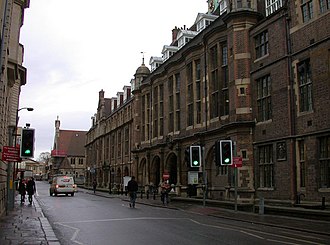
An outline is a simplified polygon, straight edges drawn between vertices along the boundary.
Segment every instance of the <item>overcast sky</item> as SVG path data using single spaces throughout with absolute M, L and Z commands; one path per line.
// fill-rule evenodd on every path
M 22 87 L 20 99 L 20 107 L 33 107 L 35 111 L 20 110 L 19 115 L 19 126 L 24 126 L 27 122 L 36 130 L 35 159 L 43 152 L 50 152 L 52 148 L 55 129 L 55 121 L 58 115 L 61 122 L 61 129 L 70 130 L 89 130 L 91 125 L 91 117 L 97 112 L 98 98 L 98 92 L 103 88 L 106 98 L 115 97 L 118 91 L 123 91 L 123 87 L 130 84 L 136 70 L 142 64 L 142 56 L 141 52 L 145 52 L 145 64 L 149 67 L 150 56 L 161 56 L 162 47 L 171 43 L 172 30 L 175 26 L 180 27 L 193 25 L 198 13 L 207 13 L 207 0 L 134 0 L 123 1 L 103 0 L 31 0 L 29 9 L 25 9 L 24 24 L 21 30 L 20 42 L 24 45 L 24 60 L 23 64 L 27 69 L 27 84 Z

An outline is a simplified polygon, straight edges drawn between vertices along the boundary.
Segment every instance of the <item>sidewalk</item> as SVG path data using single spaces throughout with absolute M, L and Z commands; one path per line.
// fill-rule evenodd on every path
M 20 196 L 16 194 L 14 209 L 8 212 L 8 215 L 0 216 L 0 245 L 14 245 L 18 244 L 39 245 L 60 245 L 60 244 L 51 226 L 48 221 L 44 216 L 42 210 L 39 205 L 37 198 L 38 197 L 34 197 L 32 205 L 29 205 L 27 199 L 23 205 L 20 204 Z
M 243 222 L 265 225 L 265 226 L 286 228 L 292 230 L 305 231 L 317 234 L 329 236 L 330 241 L 330 222 L 328 221 L 313 219 L 308 219 L 266 214 L 260 215 L 255 213 L 240 211 L 236 211 L 207 205 L 203 206 L 201 202 L 197 202 L 188 198 L 180 198 L 171 202 L 166 206 L 162 204 L 159 195 L 154 200 L 153 196 L 146 197 L 144 194 L 142 199 L 139 194 L 136 201 L 138 207 L 139 204 L 154 206 L 162 208 L 168 208 L 181 210 L 192 213 L 211 216 L 226 219 L 235 220 Z M 96 191 L 96 195 L 108 198 L 120 198 L 124 201 L 129 201 L 129 197 L 124 195 L 116 195 L 101 191 Z M 92 190 L 84 189 L 84 192 L 94 195 Z M 292 212 L 296 212 L 296 208 L 291 208 Z M 307 213 L 310 210 L 306 210 Z

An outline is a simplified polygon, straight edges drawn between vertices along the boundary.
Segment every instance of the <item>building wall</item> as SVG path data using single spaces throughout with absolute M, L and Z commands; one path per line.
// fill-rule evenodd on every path
M 23 56 L 23 46 L 19 43 L 20 29 L 23 24 L 24 9 L 29 7 L 29 0 L 18 1 L 8 0 L 6 1 L 1 1 L 0 8 L 0 32 L 1 36 L 0 59 L 0 66 L 3 68 L 0 72 L 0 87 L 2 88 L 0 92 L 0 147 L 2 151 L 3 146 L 12 146 L 14 141 L 13 136 L 16 123 L 16 119 L 20 90 L 20 86 L 25 85 L 25 75 L 26 69 L 22 66 Z M 4 162 L 0 160 L 0 216 L 4 214 L 6 207 L 8 190 L 7 181 L 11 187 L 12 179 L 7 177 L 7 167 L 14 165 L 11 163 Z
M 191 145 L 197 144 L 203 147 L 203 165 L 208 179 L 202 179 L 203 169 L 199 169 L 199 179 L 197 185 L 197 195 L 202 195 L 202 185 L 207 184 L 209 198 L 224 200 L 233 200 L 234 188 L 234 168 L 215 165 L 215 141 L 223 139 L 231 139 L 234 143 L 234 155 L 243 157 L 243 166 L 238 169 L 238 198 L 240 202 L 252 202 L 261 197 L 269 201 L 277 201 L 296 203 L 298 194 L 303 193 L 307 201 L 321 201 L 321 197 L 329 195 L 329 186 L 320 186 L 321 164 L 321 146 L 329 144 L 329 110 L 326 104 L 329 100 L 329 31 L 315 26 L 327 26 L 329 21 L 329 11 L 318 15 L 307 23 L 301 23 L 301 9 L 297 2 L 289 1 L 290 8 L 283 7 L 266 18 L 264 12 L 256 12 L 255 8 L 264 11 L 264 5 L 256 6 L 252 9 L 237 9 L 235 4 L 233 11 L 220 17 L 151 73 L 144 73 L 144 64 L 136 71 L 132 100 L 128 103 L 132 106 L 133 117 L 129 124 L 131 128 L 131 175 L 135 175 L 141 188 L 147 190 L 150 185 L 158 186 L 164 174 L 168 174 L 177 194 L 184 196 L 189 185 L 188 178 L 191 170 L 185 158 L 185 149 Z M 299 111 L 300 95 L 298 81 L 297 66 L 305 59 L 310 59 L 312 74 L 312 84 L 313 110 L 303 113 Z M 89 155 L 93 156 L 107 133 L 101 133 L 102 123 L 113 125 L 112 134 L 126 125 L 115 117 L 123 109 L 120 107 L 103 121 L 99 121 L 89 132 L 88 145 L 93 149 Z M 267 30 L 268 53 L 257 58 L 257 38 Z M 213 94 L 219 90 L 218 115 L 214 115 Z M 265 91 L 265 87 L 257 85 L 266 79 L 268 84 L 267 95 L 260 95 L 260 91 Z M 264 110 L 272 114 L 263 114 L 260 105 L 266 105 L 269 100 L 272 106 Z M 115 150 L 110 148 L 109 153 L 103 149 L 98 151 L 99 159 Z M 198 86 L 196 65 L 200 61 L 200 90 Z M 213 68 L 212 57 L 215 46 L 218 64 Z M 222 63 L 224 48 L 228 48 L 227 64 Z M 224 106 L 225 90 L 228 90 L 228 99 L 229 107 Z M 228 86 L 226 85 L 224 75 L 226 66 L 228 70 Z M 213 83 L 214 70 L 218 70 L 217 83 Z M 180 75 L 180 89 L 175 88 L 178 75 Z M 110 161 L 110 169 L 118 164 Z M 188 77 L 191 63 L 192 78 Z M 190 102 L 194 107 L 190 111 Z M 198 108 L 200 102 L 201 114 Z

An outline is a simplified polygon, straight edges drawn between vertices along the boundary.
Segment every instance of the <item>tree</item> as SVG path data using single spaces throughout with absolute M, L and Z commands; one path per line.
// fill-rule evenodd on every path
M 43 152 L 41 153 L 40 154 L 37 160 L 37 161 L 41 162 L 46 163 L 46 166 L 51 158 L 51 154 L 48 152 Z

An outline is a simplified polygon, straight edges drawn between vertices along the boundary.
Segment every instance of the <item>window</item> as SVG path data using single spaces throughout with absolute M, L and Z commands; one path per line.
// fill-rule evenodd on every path
M 323 13 L 330 9 L 330 0 L 321 0 L 319 1 L 320 5 L 320 13 Z
M 269 75 L 266 76 L 261 78 L 257 80 L 257 95 L 258 117 L 258 121 L 264 121 L 268 120 L 272 118 L 272 114 L 271 95 L 271 80 Z
M 158 135 L 158 86 L 156 86 L 155 88 L 154 86 L 153 99 L 154 104 L 153 109 L 153 116 L 154 120 L 153 129 L 153 137 L 157 137 Z
M 309 59 L 298 64 L 298 76 L 300 103 L 300 112 L 309 111 L 313 110 L 312 109 L 312 86 L 311 71 L 311 67 L 309 61 Z
M 129 129 L 127 126 L 125 129 L 125 137 L 124 135 L 125 139 L 125 144 L 124 142 L 125 146 L 124 146 L 125 148 L 125 152 L 124 150 L 125 156 L 128 156 L 129 154 Z
M 330 136 L 328 136 L 320 138 L 320 182 L 321 188 L 330 188 Z
M 173 76 L 170 76 L 168 82 L 168 90 L 169 102 L 168 106 L 169 106 L 168 110 L 169 112 L 168 129 L 169 132 L 173 132 L 174 130 L 174 104 L 173 87 Z
M 145 106 L 146 102 L 145 99 L 146 101 L 146 96 L 144 95 L 142 96 L 141 107 L 141 118 L 142 130 L 141 134 L 142 132 L 142 139 L 143 141 L 146 140 L 145 137 L 146 136 L 145 131 L 146 117 L 145 119 L 146 114 L 145 109 L 146 111 Z
M 259 175 L 259 187 L 264 188 L 270 188 L 274 187 L 274 172 L 273 153 L 273 149 L 272 145 L 265 145 L 267 146 L 262 146 L 258 148 Z
M 159 135 L 162 136 L 163 136 L 164 132 L 164 102 L 163 104 L 164 96 L 164 92 L 163 85 L 160 85 L 159 88 Z
M 118 133 L 118 141 L 117 156 L 120 157 L 121 157 L 122 152 L 121 154 L 121 152 L 122 148 L 121 150 L 122 144 L 122 135 L 120 130 Z
M 176 120 L 175 118 L 176 125 L 175 130 L 178 131 L 181 129 L 181 125 L 180 115 L 181 117 L 180 108 L 181 104 L 180 103 L 180 86 L 181 80 L 180 73 L 178 73 L 175 75 L 176 91 Z
M 187 126 L 192 126 L 194 121 L 193 122 L 194 116 L 194 111 L 193 100 L 194 96 L 193 89 L 193 76 L 192 63 L 189 63 L 186 68 L 187 70 L 187 105 L 188 111 L 187 122 Z
M 199 124 L 200 124 L 202 120 L 201 119 L 202 115 L 201 110 L 201 93 L 202 95 L 201 86 L 201 65 L 200 60 L 196 60 L 195 63 L 196 79 L 195 83 L 196 87 L 195 89 L 196 93 L 196 123 Z
M 299 158 L 300 172 L 300 187 L 305 187 L 306 185 L 306 174 L 305 157 L 305 145 L 303 140 L 299 140 L 301 141 L 298 141 Z
M 83 165 L 84 163 L 84 159 L 83 158 L 79 158 L 78 163 L 79 165 Z
M 115 136 L 113 133 L 111 143 L 111 158 L 114 159 L 115 153 Z
M 256 36 L 255 41 L 255 45 L 256 57 L 257 59 L 262 57 L 268 54 L 269 50 L 268 49 L 268 31 L 265 31 L 260 34 Z
M 302 3 L 301 7 L 303 22 L 306 22 L 313 18 L 313 4 L 312 0 L 303 0 L 301 1 Z
M 70 159 L 71 165 L 75 165 L 75 158 L 72 158 Z
M 266 16 L 267 16 L 273 13 L 283 6 L 282 1 L 283 0 L 266 0 Z
M 210 112 L 211 118 L 215 118 L 219 116 L 219 77 L 218 72 L 219 74 L 218 65 L 218 49 L 217 44 L 210 49 L 210 65 L 211 69 L 210 84 L 211 100 L 210 103 Z
M 222 75 L 222 96 L 221 113 L 222 117 L 224 115 L 229 115 L 229 99 L 228 80 L 228 50 L 226 42 L 225 44 L 222 44 L 222 65 L 221 69 Z

